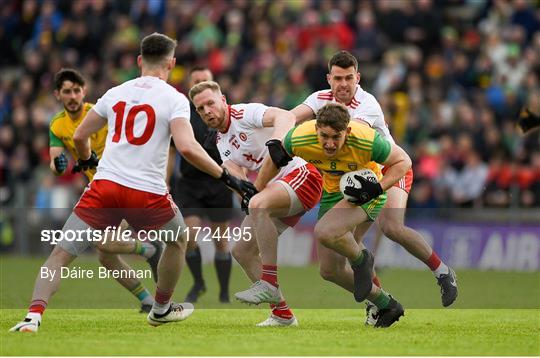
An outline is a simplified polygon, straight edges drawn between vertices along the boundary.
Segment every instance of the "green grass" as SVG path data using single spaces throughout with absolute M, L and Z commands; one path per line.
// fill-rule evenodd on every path
M 354 355 L 540 355 L 538 339 L 539 329 L 538 310 L 409 310 L 404 318 L 390 329 L 383 330 L 363 327 L 361 323 L 363 313 L 358 310 L 326 310 L 308 309 L 296 310 L 301 326 L 294 328 L 254 328 L 252 324 L 265 318 L 266 310 L 249 309 L 243 310 L 220 310 L 206 309 L 198 310 L 188 321 L 154 328 L 146 324 L 144 317 L 131 310 L 48 310 L 43 326 L 38 334 L 15 334 L 5 332 L 11 325 L 22 317 L 24 310 L 2 310 L 0 321 L 0 354 L 7 355 Z
M 265 319 L 269 313 L 266 307 L 248 309 L 239 303 L 224 306 L 217 303 L 217 285 L 213 266 L 204 266 L 208 291 L 201 299 L 193 316 L 185 322 L 154 328 L 145 323 L 145 316 L 137 313 L 137 301 L 111 279 L 76 280 L 67 278 L 51 301 L 38 334 L 13 334 L 6 331 L 24 316 L 38 269 L 45 258 L 0 257 L 0 355 L 373 355 L 540 355 L 540 273 L 458 271 L 460 293 L 454 309 L 441 309 L 439 292 L 432 275 L 428 271 L 384 270 L 379 273 L 384 287 L 402 302 L 407 315 L 389 329 L 381 330 L 363 326 L 364 306 L 354 303 L 350 294 L 321 279 L 316 267 L 280 268 L 280 283 L 300 322 L 297 328 L 255 328 L 254 324 Z M 239 267 L 235 266 L 231 283 L 231 292 L 246 288 L 248 284 Z M 192 281 L 188 272 L 184 272 L 175 296 L 176 300 L 182 300 Z M 97 268 L 96 258 L 86 255 L 74 263 L 86 268 Z M 134 267 L 146 268 L 142 260 L 131 260 Z M 145 282 L 153 292 L 153 282 Z

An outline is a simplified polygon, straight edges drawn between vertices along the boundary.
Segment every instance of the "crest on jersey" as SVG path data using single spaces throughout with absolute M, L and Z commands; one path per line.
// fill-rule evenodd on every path
M 248 137 L 246 133 L 242 132 L 240 132 L 239 135 L 240 140 L 245 141 L 243 142 L 247 141 Z
M 357 169 L 357 163 L 348 163 L 348 168 L 352 171 L 358 170 Z

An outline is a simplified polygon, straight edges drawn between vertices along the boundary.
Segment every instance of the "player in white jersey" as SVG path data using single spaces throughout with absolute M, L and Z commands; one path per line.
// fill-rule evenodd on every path
M 76 231 L 85 241 L 73 243 L 74 247 L 59 245 L 54 248 L 53 254 L 68 256 L 68 264 L 76 257 L 72 252 L 80 252 L 90 245 L 96 233 L 109 227 L 118 227 L 123 218 L 136 230 L 155 230 L 163 233 L 170 232 L 166 237 L 166 247 L 158 264 L 158 279 L 154 304 L 147 318 L 148 323 L 155 326 L 170 322 L 185 320 L 193 311 L 193 305 L 172 303 L 171 298 L 182 268 L 186 241 L 183 218 L 167 191 L 165 180 L 167 157 L 171 134 L 177 148 L 187 160 L 200 169 L 217 178 L 242 195 L 253 195 L 256 191 L 251 183 L 230 176 L 227 171 L 215 163 L 195 140 L 189 120 L 190 112 L 188 99 L 166 83 L 170 72 L 175 65 L 174 50 L 177 42 L 162 34 L 154 33 L 144 38 L 141 43 L 141 53 L 137 61 L 143 76 L 109 90 L 88 113 L 76 131 L 73 138 L 79 155 L 78 165 L 84 170 L 97 166 L 97 173 L 83 194 L 64 226 L 63 232 Z M 91 152 L 89 137 L 100 129 L 108 124 L 106 148 L 99 163 L 95 154 Z M 47 302 L 58 287 L 60 279 L 48 284 L 46 279 L 38 277 L 34 291 L 34 298 Z M 41 322 L 41 314 L 29 313 L 24 320 L 10 330 L 36 332 Z
M 236 298 L 244 302 L 257 304 L 267 302 L 272 304 L 272 315 L 257 326 L 284 326 L 297 325 L 297 321 L 280 293 L 277 277 L 277 241 L 280 234 L 290 226 L 294 226 L 305 212 L 315 206 L 320 199 L 322 191 L 322 177 L 315 167 L 300 158 L 295 159 L 278 167 L 282 168 L 275 181 L 262 188 L 257 188 L 261 191 L 251 198 L 247 195 L 243 201 L 243 208 L 247 211 L 248 202 L 250 210 L 243 223 L 243 227 L 253 227 L 256 240 L 239 241 L 232 250 L 233 256 L 242 266 L 247 275 L 254 284 L 250 289 L 237 293 Z M 203 120 L 209 127 L 218 129 L 217 145 L 225 166 L 234 174 L 245 175 L 246 170 L 257 171 L 261 168 L 263 160 L 276 142 L 280 142 L 285 135 L 294 125 L 295 120 L 293 115 L 287 111 L 257 103 L 228 105 L 218 84 L 212 81 L 206 81 L 196 85 L 190 90 L 189 95 L 197 111 Z M 259 248 L 265 245 L 265 250 L 261 249 L 261 258 L 259 254 Z
M 367 124 L 377 131 L 386 140 L 395 143 L 389 131 L 381 108 L 374 96 L 363 90 L 359 85 L 360 75 L 356 58 L 346 51 L 340 51 L 333 56 L 329 62 L 327 80 L 331 88 L 311 94 L 304 102 L 293 109 L 297 123 L 312 119 L 319 109 L 329 102 L 337 102 L 343 104 L 347 107 L 352 119 Z M 441 289 L 442 303 L 445 307 L 453 303 L 457 296 L 457 290 L 456 279 L 454 271 L 442 262 L 436 253 L 426 242 L 420 233 L 404 225 L 404 219 L 408 196 L 412 184 L 413 174 L 411 169 L 402 179 L 386 192 L 388 197 L 385 209 L 381 212 L 376 222 L 386 236 L 402 246 L 413 255 L 426 264 L 433 272 Z M 335 270 L 339 267 L 343 268 L 345 263 L 342 259 L 323 247 L 319 247 L 319 257 L 321 261 L 321 271 L 333 271 L 327 276 L 341 283 L 340 275 L 352 274 L 344 269 Z M 363 235 L 369 227 L 369 223 L 363 231 L 358 233 Z M 375 324 L 374 320 L 370 319 L 368 311 L 368 322 Z M 377 312 L 371 312 L 375 317 Z

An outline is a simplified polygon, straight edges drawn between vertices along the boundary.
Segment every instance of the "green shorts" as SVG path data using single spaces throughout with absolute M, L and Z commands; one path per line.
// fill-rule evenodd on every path
M 375 220 L 384 206 L 386 202 L 388 194 L 384 193 L 361 206 L 368 216 L 371 221 Z M 329 193 L 323 190 L 323 192 L 318 213 L 318 220 L 329 210 L 336 205 L 339 201 L 343 199 L 343 196 L 341 192 Z

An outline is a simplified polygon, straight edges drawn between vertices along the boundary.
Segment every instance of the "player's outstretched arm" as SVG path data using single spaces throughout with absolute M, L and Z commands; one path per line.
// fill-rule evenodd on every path
M 226 168 L 229 172 L 231 174 L 243 180 L 248 180 L 247 177 L 247 169 L 241 167 L 236 164 L 230 160 L 225 160 L 227 161 L 223 162 L 222 167 Z
M 100 116 L 92 109 L 91 109 L 81 123 L 77 128 L 73 136 L 73 140 L 80 159 L 84 161 L 84 160 L 88 160 L 91 156 L 90 136 L 98 131 L 102 128 L 107 124 L 107 119 Z
M 315 118 L 315 114 L 311 108 L 305 104 L 302 103 L 297 106 L 293 109 L 292 108 L 291 113 L 295 115 L 296 123 L 296 124 L 300 124 L 308 120 L 314 119 Z
M 174 142 L 176 147 L 183 157 L 198 169 L 207 173 L 212 176 L 221 180 L 230 188 L 238 193 L 243 197 L 246 195 L 254 196 L 257 191 L 251 182 L 239 179 L 232 175 L 230 175 L 226 169 L 221 167 L 213 160 L 196 140 L 190 123 L 187 119 L 181 118 L 176 118 L 171 121 L 170 126 Z
M 384 162 L 380 163 L 384 165 L 388 168 L 385 174 L 379 183 L 384 191 L 388 190 L 390 188 L 403 177 L 412 166 L 412 162 L 410 158 L 406 152 L 400 147 L 395 144 L 391 144 L 390 151 L 389 155 Z

